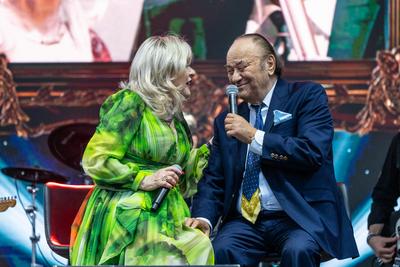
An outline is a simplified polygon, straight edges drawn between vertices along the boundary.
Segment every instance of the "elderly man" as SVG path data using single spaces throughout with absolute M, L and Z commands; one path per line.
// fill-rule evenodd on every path
M 357 257 L 358 253 L 353 235 L 353 230 L 336 187 L 332 159 L 332 148 L 333 126 L 326 93 L 321 85 L 309 82 L 300 82 L 290 83 L 280 78 L 281 66 L 272 45 L 260 34 L 247 34 L 237 38 L 228 51 L 226 68 L 230 82 L 239 88 L 239 97 L 245 101 L 238 106 L 238 114 L 224 112 L 215 119 L 213 143 L 208 167 L 205 171 L 193 201 L 192 217 L 185 222 L 189 226 L 199 228 L 207 233 L 221 216 L 221 224 L 213 243 L 217 264 L 235 263 L 244 266 L 255 266 L 268 252 L 277 251 L 282 255 L 281 266 L 319 266 L 322 254 L 337 258 Z

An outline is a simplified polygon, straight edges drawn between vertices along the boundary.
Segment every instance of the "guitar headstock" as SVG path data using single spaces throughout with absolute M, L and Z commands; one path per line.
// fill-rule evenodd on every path
M 2 212 L 6 210 L 11 207 L 14 207 L 16 204 L 16 196 L 9 196 L 7 197 L 0 197 L 0 212 Z

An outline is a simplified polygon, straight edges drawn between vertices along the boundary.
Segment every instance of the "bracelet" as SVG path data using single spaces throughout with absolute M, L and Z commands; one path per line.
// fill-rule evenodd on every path
M 380 236 L 380 234 L 374 233 L 368 233 L 366 241 L 368 245 L 369 243 L 369 242 L 373 237 Z

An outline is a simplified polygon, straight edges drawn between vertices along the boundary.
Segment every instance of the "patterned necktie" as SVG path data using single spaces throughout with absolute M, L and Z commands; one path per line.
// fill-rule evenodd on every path
M 242 189 L 242 193 L 241 206 L 242 216 L 254 224 L 261 209 L 260 196 L 259 182 L 260 164 L 260 156 L 257 154 L 249 150 L 247 158 L 246 167 L 243 182 Z M 263 122 L 261 113 L 261 109 L 265 104 L 260 105 L 251 105 L 256 112 L 256 119 L 254 127 L 258 129 L 263 129 Z

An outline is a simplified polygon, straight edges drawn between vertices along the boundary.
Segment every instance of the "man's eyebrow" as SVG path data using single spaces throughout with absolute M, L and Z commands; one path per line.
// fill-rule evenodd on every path
M 240 60 L 235 62 L 231 65 L 227 64 L 224 65 L 225 68 L 233 68 L 233 66 L 237 66 L 245 63 L 244 62 L 243 60 Z

